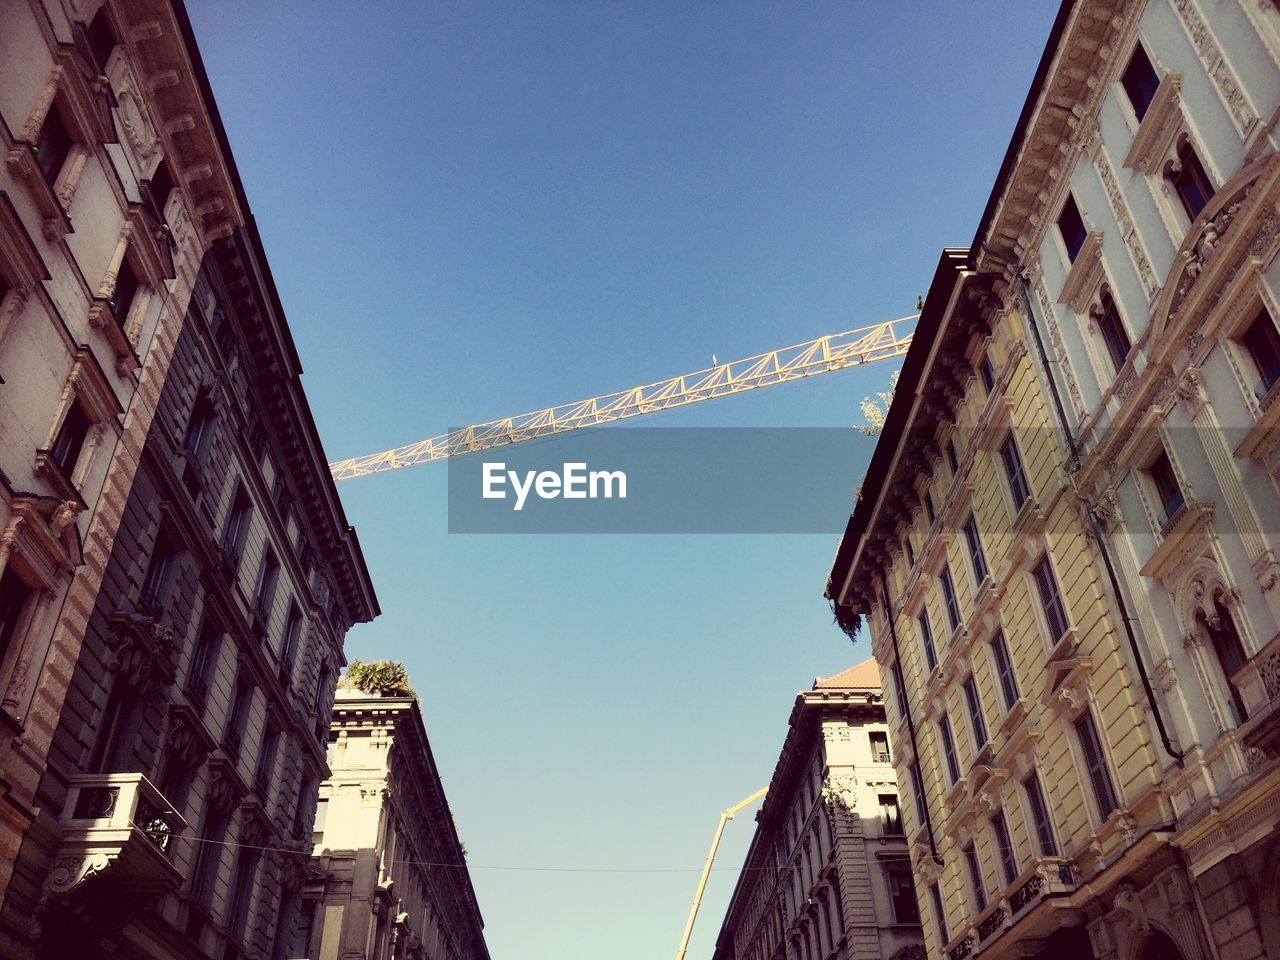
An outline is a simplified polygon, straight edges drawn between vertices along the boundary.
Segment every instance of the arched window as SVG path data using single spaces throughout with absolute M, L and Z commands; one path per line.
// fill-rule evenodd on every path
M 1213 649 L 1224 675 L 1230 694 L 1237 724 L 1244 722 L 1247 718 L 1247 713 L 1240 693 L 1232 679 L 1246 663 L 1247 659 L 1237 628 L 1231 615 L 1219 596 L 1215 597 L 1214 609 L 1217 625 L 1205 617 L 1205 625 Z

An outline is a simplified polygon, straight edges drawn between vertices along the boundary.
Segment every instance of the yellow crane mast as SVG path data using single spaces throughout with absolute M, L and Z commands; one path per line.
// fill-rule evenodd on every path
M 331 474 L 338 480 L 361 477 L 583 428 L 603 425 L 617 421 L 903 355 L 909 347 L 917 314 L 823 337 L 770 352 L 721 364 L 714 361 L 711 367 L 647 385 L 462 428 L 435 437 L 382 452 L 330 463 Z

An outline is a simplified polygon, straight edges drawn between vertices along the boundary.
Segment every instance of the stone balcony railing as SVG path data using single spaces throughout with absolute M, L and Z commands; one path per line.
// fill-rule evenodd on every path
M 1248 716 L 1240 732 L 1246 745 L 1273 755 L 1280 754 L 1280 633 L 1243 666 L 1230 680 L 1239 692 Z
M 62 840 L 46 885 L 54 895 L 68 895 L 96 876 L 107 872 L 114 888 L 146 893 L 175 889 L 183 877 L 169 858 L 173 840 L 187 828 L 185 820 L 141 773 L 80 775 L 72 778 L 60 821 Z
M 962 960 L 979 954 L 1005 931 L 1013 928 L 1049 895 L 1071 892 L 1076 886 L 1075 870 L 1068 860 L 1057 857 L 1039 857 L 978 916 L 974 922 L 959 931 L 944 951 L 947 960 Z

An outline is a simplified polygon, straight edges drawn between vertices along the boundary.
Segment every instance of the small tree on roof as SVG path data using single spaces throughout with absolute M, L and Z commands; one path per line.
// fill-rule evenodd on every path
M 340 688 L 357 690 L 373 696 L 390 697 L 418 697 L 408 682 L 407 670 L 403 662 L 383 659 L 367 662 L 352 658 L 338 684 Z

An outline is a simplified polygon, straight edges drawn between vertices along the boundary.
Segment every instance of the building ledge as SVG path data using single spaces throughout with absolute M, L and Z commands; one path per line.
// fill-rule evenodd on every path
M 1160 167 L 1170 149 L 1181 126 L 1180 94 L 1181 74 L 1169 73 L 1163 77 L 1151 102 L 1135 134 L 1129 150 L 1123 162 L 1124 168 L 1138 170 L 1148 176 L 1157 176 L 1160 172 Z
M 1188 500 L 1165 525 L 1161 541 L 1140 571 L 1141 576 L 1162 579 L 1170 574 L 1182 561 L 1199 541 L 1211 522 L 1214 511 L 1213 504 Z

